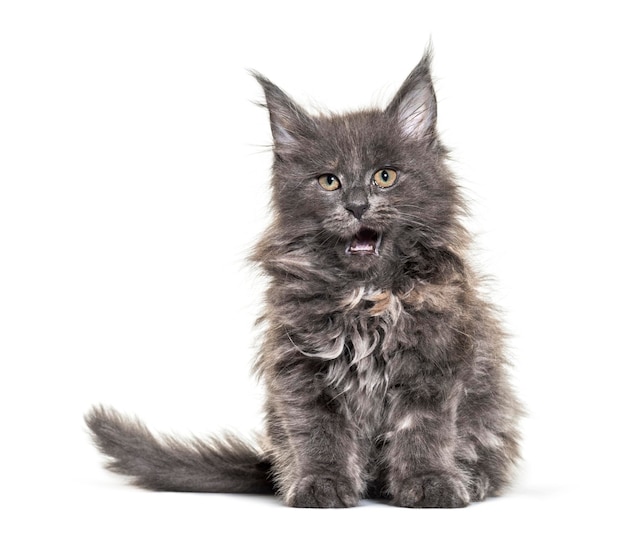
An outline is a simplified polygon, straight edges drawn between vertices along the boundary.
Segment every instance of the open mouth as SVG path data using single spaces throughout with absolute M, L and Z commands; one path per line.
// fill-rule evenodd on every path
M 374 230 L 366 228 L 362 228 L 349 241 L 346 248 L 346 253 L 352 255 L 379 255 L 379 249 L 383 235 Z

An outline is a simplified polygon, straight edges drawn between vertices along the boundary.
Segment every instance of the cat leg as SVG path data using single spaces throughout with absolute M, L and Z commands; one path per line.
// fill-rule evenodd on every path
M 268 434 L 270 439 L 274 474 L 279 492 L 287 505 L 299 507 L 348 507 L 357 505 L 366 488 L 364 476 L 364 456 L 357 439 L 356 426 L 348 418 L 343 399 L 328 394 L 326 385 L 319 380 L 320 363 L 315 359 L 294 354 L 293 347 L 282 349 L 287 351 L 283 357 L 274 358 L 266 405 Z
M 456 428 L 456 399 L 450 394 L 446 392 L 437 396 L 425 396 L 422 391 L 403 387 L 396 387 L 389 391 L 391 405 L 387 428 L 387 442 L 385 446 L 384 458 L 387 475 L 387 487 L 394 504 L 407 507 L 465 507 L 470 501 L 470 494 L 468 490 L 468 477 L 457 464 L 455 458 Z
M 502 371 L 493 367 L 476 369 L 481 378 L 475 378 L 469 385 L 472 391 L 465 391 L 459 407 L 457 422 L 458 439 L 457 450 L 457 462 L 470 476 L 470 492 L 473 501 L 479 501 L 489 496 L 498 496 L 511 483 L 520 453 L 518 423 L 523 410 L 512 393 Z
M 357 450 L 355 437 L 352 428 L 340 414 L 331 412 L 327 406 L 306 400 L 303 402 L 287 405 L 283 402 L 277 407 L 278 411 L 268 418 L 270 436 L 273 440 L 276 469 L 276 476 L 280 492 L 287 505 L 297 507 L 349 507 L 357 505 L 361 494 L 365 489 L 362 464 Z
M 497 432 L 488 431 L 483 427 L 475 430 L 472 436 L 463 436 L 459 445 L 459 465 L 466 470 L 469 476 L 469 488 L 472 501 L 480 501 L 489 496 L 499 496 L 511 482 L 515 468 L 515 464 L 519 457 L 519 447 L 517 430 L 513 429 L 509 431 Z

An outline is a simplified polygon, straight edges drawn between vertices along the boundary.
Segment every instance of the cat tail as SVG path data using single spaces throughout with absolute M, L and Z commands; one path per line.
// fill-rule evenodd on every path
M 110 458 L 107 468 L 115 472 L 132 477 L 132 483 L 143 488 L 166 491 L 240 493 L 274 493 L 270 461 L 264 458 L 261 451 L 232 435 L 225 435 L 222 439 L 212 438 L 205 440 L 194 438 L 181 441 L 169 436 L 155 437 L 140 420 L 126 418 L 113 409 L 98 406 L 91 409 L 85 417 L 95 443 L 102 453 Z

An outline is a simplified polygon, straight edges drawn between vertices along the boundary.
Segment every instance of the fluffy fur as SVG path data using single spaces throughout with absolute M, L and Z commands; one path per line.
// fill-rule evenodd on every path
M 254 448 L 229 435 L 221 439 L 179 441 L 154 437 L 142 424 L 102 407 L 93 408 L 86 419 L 98 447 L 110 457 L 109 468 L 132 477 L 137 485 L 158 490 L 221 492 L 277 492 L 287 505 L 305 507 L 350 507 L 364 497 L 388 498 L 397 505 L 412 507 L 461 507 L 499 493 L 508 485 L 519 453 L 517 424 L 520 408 L 507 381 L 502 332 L 495 312 L 479 293 L 478 280 L 467 261 L 468 236 L 458 220 L 465 209 L 436 130 L 437 105 L 430 74 L 430 55 L 428 51 L 384 110 L 368 110 L 339 115 L 310 115 L 264 76 L 255 75 L 264 90 L 274 142 L 272 193 L 274 219 L 252 257 L 269 278 L 262 321 L 265 336 L 255 367 L 267 390 L 265 435 Z

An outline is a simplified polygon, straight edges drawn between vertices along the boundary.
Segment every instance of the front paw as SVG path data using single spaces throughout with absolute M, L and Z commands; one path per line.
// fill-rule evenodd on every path
M 393 496 L 393 502 L 397 505 L 405 507 L 440 508 L 456 508 L 468 506 L 470 500 L 470 495 L 462 479 L 456 475 L 444 473 L 430 473 L 404 480 Z
M 335 508 L 352 507 L 358 504 L 359 498 L 356 491 L 346 479 L 314 476 L 306 476 L 295 483 L 289 490 L 286 496 L 285 501 L 287 505 L 295 507 L 322 508 Z

